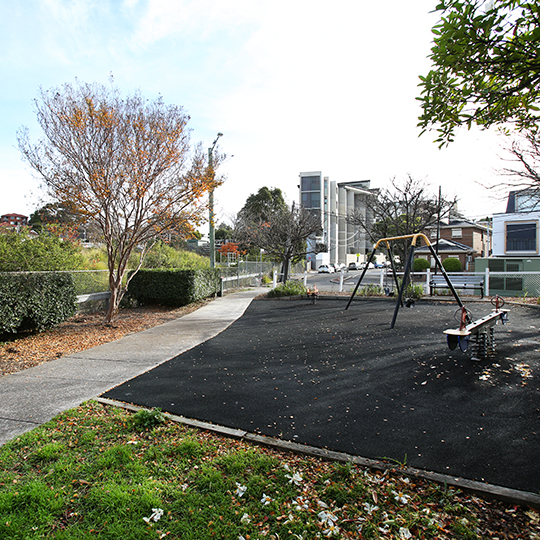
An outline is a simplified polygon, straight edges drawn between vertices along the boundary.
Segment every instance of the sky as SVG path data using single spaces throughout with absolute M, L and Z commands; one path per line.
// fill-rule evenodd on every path
M 139 89 L 149 100 L 161 95 L 167 104 L 181 105 L 190 116 L 191 140 L 209 147 L 220 131 L 219 150 L 229 156 L 222 168 L 228 179 L 215 193 L 217 222 L 228 221 L 242 208 L 248 196 L 265 186 L 281 188 L 288 202 L 298 201 L 299 172 L 320 171 L 333 182 L 371 180 L 371 187 L 387 188 L 391 178 L 403 179 L 408 174 L 427 183 L 435 195 L 441 186 L 443 196 L 459 199 L 458 209 L 471 220 L 505 210 L 505 201 L 482 186 L 497 183 L 505 144 L 495 131 L 459 130 L 455 142 L 440 150 L 434 142 L 435 132 L 419 136 L 419 77 L 430 70 L 431 29 L 439 17 L 433 11 L 439 0 L 388 0 L 381 2 L 362 0 L 49 0 L 0 0 L 0 213 L 30 214 L 43 203 L 39 180 L 22 160 L 17 145 L 17 130 L 28 126 L 33 143 L 41 137 L 33 102 L 41 88 L 48 89 L 76 81 L 107 83 L 111 74 L 124 95 Z

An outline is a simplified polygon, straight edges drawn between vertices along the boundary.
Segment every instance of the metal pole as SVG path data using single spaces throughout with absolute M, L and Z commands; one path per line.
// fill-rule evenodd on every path
M 368 261 L 353 291 L 345 309 L 346 310 L 348 309 L 358 289 L 360 284 L 366 273 L 368 269 L 369 265 L 372 261 L 375 255 L 375 249 L 373 249 L 370 256 Z
M 409 256 L 407 260 L 401 287 L 399 291 L 398 300 L 395 309 L 390 329 L 394 328 L 395 323 L 399 309 L 402 303 L 403 294 L 406 288 L 414 255 L 415 247 L 413 243 L 410 248 Z
M 210 267 L 215 269 L 215 237 L 214 214 L 214 191 L 212 187 L 209 193 L 209 232 L 210 254 Z M 212 181 L 214 180 L 213 159 L 213 152 L 219 138 L 224 134 L 218 132 L 217 136 L 212 145 L 208 150 L 208 165 Z

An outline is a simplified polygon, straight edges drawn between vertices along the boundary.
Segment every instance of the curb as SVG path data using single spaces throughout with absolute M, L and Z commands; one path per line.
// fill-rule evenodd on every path
M 504 487 L 404 466 L 397 467 L 381 461 L 282 440 L 255 434 L 243 430 L 231 428 L 167 413 L 162 414 L 172 421 L 192 427 L 213 432 L 220 435 L 238 439 L 248 442 L 277 449 L 283 451 L 315 457 L 330 461 L 347 462 L 352 463 L 368 468 L 384 471 L 398 471 L 404 475 L 414 478 L 420 478 L 437 483 L 451 486 L 489 498 L 500 500 L 512 504 L 529 507 L 540 510 L 540 495 Z M 134 412 L 145 408 L 105 398 L 95 397 L 93 400 L 104 405 L 119 407 Z

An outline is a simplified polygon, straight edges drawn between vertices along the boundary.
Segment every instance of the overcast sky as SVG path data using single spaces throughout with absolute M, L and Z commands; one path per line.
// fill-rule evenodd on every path
M 433 133 L 418 137 L 418 76 L 428 72 L 432 28 L 439 17 L 431 12 L 439 0 L 387 0 L 383 3 L 365 0 L 115 0 L 0 0 L 0 214 L 16 212 L 28 215 L 38 207 L 39 183 L 20 158 L 15 132 L 26 125 L 34 142 L 40 137 L 32 102 L 41 86 L 46 89 L 75 80 L 106 83 L 111 73 L 124 94 L 138 88 L 149 99 L 161 94 L 166 103 L 182 105 L 191 117 L 192 140 L 208 147 L 221 131 L 220 150 L 231 156 L 224 167 L 228 180 L 216 193 L 218 222 L 239 211 L 248 196 L 264 186 L 281 188 L 289 202 L 298 200 L 298 174 L 305 171 L 320 171 L 336 182 L 371 179 L 371 187 L 386 187 L 390 178 L 408 175 L 428 181 L 436 194 L 440 185 L 445 196 L 460 198 L 459 209 L 473 220 L 505 209 L 505 201 L 493 199 L 480 185 L 497 181 L 503 150 L 495 131 L 461 131 L 453 144 L 439 151 Z

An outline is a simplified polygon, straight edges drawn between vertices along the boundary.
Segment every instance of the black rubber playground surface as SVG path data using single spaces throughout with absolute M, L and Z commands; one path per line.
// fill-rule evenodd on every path
M 389 458 L 417 468 L 536 493 L 540 491 L 540 311 L 511 305 L 508 324 L 495 326 L 496 357 L 476 362 L 459 350 L 449 351 L 442 330 L 459 326 L 454 319 L 455 303 L 418 302 L 414 308 L 400 310 L 394 330 L 390 329 L 395 303 L 387 300 L 356 300 L 345 310 L 347 299 L 321 299 L 314 305 L 305 300 L 255 300 L 240 319 L 216 337 L 138 377 L 107 392 L 104 397 L 148 407 L 160 407 L 167 412 L 282 439 L 375 459 Z M 489 303 L 469 303 L 475 320 L 492 311 Z

